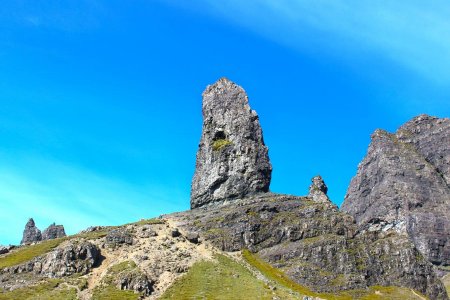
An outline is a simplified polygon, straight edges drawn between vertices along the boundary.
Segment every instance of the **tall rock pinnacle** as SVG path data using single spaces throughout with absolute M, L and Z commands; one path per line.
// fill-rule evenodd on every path
M 320 175 L 313 177 L 311 180 L 312 183 L 309 188 L 309 197 L 310 197 L 316 202 L 322 202 L 327 203 L 331 202 L 327 194 L 328 189 L 325 183 Z
M 21 244 L 30 244 L 36 242 L 41 241 L 42 237 L 41 232 L 36 226 L 34 221 L 31 217 L 26 224 L 25 227 L 23 234 L 23 238 L 22 239 Z
M 209 85 L 203 93 L 203 126 L 201 139 L 196 159 L 196 168 L 191 187 L 191 209 L 205 205 L 230 199 L 234 199 L 261 192 L 268 192 L 270 183 L 272 169 L 268 155 L 268 149 L 264 143 L 262 131 L 257 113 L 249 107 L 247 93 L 239 86 L 224 77 L 212 85 Z

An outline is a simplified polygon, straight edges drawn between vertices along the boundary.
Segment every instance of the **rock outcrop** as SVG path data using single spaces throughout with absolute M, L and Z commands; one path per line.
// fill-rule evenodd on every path
M 344 290 L 361 289 L 377 285 L 390 285 L 408 287 L 424 294 L 433 299 L 447 299 L 445 289 L 434 271 L 433 265 L 424 258 L 407 236 L 401 232 L 394 226 L 372 226 L 360 230 L 350 215 L 340 212 L 332 202 L 315 201 L 312 197 L 298 197 L 268 193 L 243 199 L 218 207 L 201 208 L 171 215 L 181 225 L 180 230 L 188 232 L 199 232 L 201 238 L 221 250 L 230 252 L 248 249 L 270 264 L 280 269 L 294 281 L 319 292 L 336 292 Z
M 268 192 L 270 183 L 272 169 L 268 155 L 268 149 L 264 143 L 262 131 L 257 113 L 249 107 L 247 93 L 240 87 L 226 78 L 222 78 L 214 84 L 207 87 L 203 94 L 203 123 L 202 134 L 196 159 L 196 167 L 191 189 L 191 209 L 213 203 L 222 202 L 262 192 Z
M 421 115 L 408 122 L 399 128 L 396 133 L 392 134 L 382 130 L 376 130 L 372 135 L 372 139 L 366 156 L 359 165 L 357 175 L 352 179 L 342 206 L 342 210 L 351 214 L 362 227 L 375 222 L 383 222 L 399 229 L 408 234 L 415 245 L 429 261 L 436 265 L 450 266 L 450 190 L 449 186 L 450 170 L 450 122 L 448 118 L 441 119 L 425 115 Z
M 66 246 L 57 248 L 45 255 L 37 257 L 26 263 L 12 267 L 4 269 L 3 273 L 17 274 L 18 273 L 31 273 L 48 278 L 57 278 L 66 277 L 75 274 L 86 274 L 100 261 L 100 251 L 98 247 L 89 242 L 69 242 Z
M 106 239 L 106 245 L 110 246 L 111 247 L 115 247 L 119 246 L 123 244 L 130 245 L 133 243 L 133 239 L 131 234 L 125 229 L 114 229 L 116 230 L 112 230 L 107 234 Z
M 26 224 L 25 227 L 23 234 L 23 238 L 22 239 L 21 244 L 31 244 L 42 240 L 42 236 L 41 231 L 37 228 L 33 219 L 34 218 L 30 218 Z
M 8 247 L 0 245 L 0 255 L 3 254 L 5 254 L 9 252 L 9 251 Z
M 47 228 L 43 231 L 42 236 L 42 240 L 47 240 L 59 238 L 67 236 L 66 235 L 65 230 L 63 225 L 55 225 L 55 223 L 53 223 Z
M 325 202 L 323 203 L 331 202 L 327 194 L 328 189 L 325 183 L 320 175 L 316 176 L 311 179 L 312 183 L 309 188 L 309 194 L 308 196 L 312 198 L 314 202 Z

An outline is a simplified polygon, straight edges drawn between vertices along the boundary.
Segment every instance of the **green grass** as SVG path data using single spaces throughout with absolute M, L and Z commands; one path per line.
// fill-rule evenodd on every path
M 77 293 L 76 289 L 72 288 L 68 288 L 60 286 L 61 280 L 49 280 L 49 281 L 38 285 L 25 288 L 18 289 L 10 292 L 0 292 L 0 300 L 64 300 L 77 300 Z
M 242 254 L 245 260 L 251 265 L 257 269 L 267 278 L 274 281 L 283 286 L 297 292 L 302 295 L 316 297 L 323 299 L 336 300 L 350 300 L 354 299 L 369 300 L 380 300 L 384 299 L 397 300 L 401 300 L 408 299 L 412 300 L 421 298 L 415 295 L 411 290 L 407 288 L 388 286 L 389 287 L 379 286 L 373 286 L 366 290 L 355 290 L 345 291 L 333 294 L 329 293 L 318 293 L 293 281 L 285 274 L 280 270 L 263 261 L 254 254 L 247 250 L 243 250 Z M 339 277 L 339 281 L 343 280 Z
M 37 244 L 23 247 L 4 256 L 0 258 L 0 269 L 17 265 L 30 261 L 34 258 L 45 254 L 57 247 L 63 242 L 69 240 L 77 238 L 83 238 L 89 240 L 94 240 L 106 236 L 109 230 L 110 229 L 103 229 L 105 230 L 96 231 L 80 234 L 65 237 L 51 240 L 43 241 Z
M 281 289 L 273 291 L 262 281 L 259 280 L 251 274 L 249 270 L 242 265 L 223 255 L 216 255 L 216 261 L 204 261 L 198 262 L 192 266 L 188 273 L 175 282 L 159 299 L 175 299 L 179 300 L 188 299 L 221 299 L 225 300 L 242 299 L 272 299 L 275 295 L 280 299 L 298 299 Z
M 44 254 L 50 251 L 60 245 L 64 241 L 68 238 L 60 238 L 58 239 L 44 241 L 38 244 L 24 247 L 5 256 L 0 259 L 0 269 L 17 265 L 23 263 L 27 262 L 36 257 Z
M 107 227 L 109 228 L 106 229 L 84 233 L 71 236 L 67 237 L 70 239 L 77 238 L 83 238 L 89 240 L 93 240 L 101 238 L 106 236 L 111 228 Z
M 136 268 L 137 266 L 135 262 L 131 261 L 124 261 L 109 268 L 108 273 L 112 275 L 121 273 L 122 272 L 126 270 L 131 270 Z
M 217 139 L 219 140 L 215 140 L 212 145 L 212 149 L 215 151 L 218 151 L 227 146 L 232 144 L 233 143 L 229 140 L 225 139 Z
M 120 290 L 113 286 L 109 285 L 107 286 L 101 286 L 94 289 L 92 297 L 92 300 L 136 300 L 140 299 L 140 295 L 136 294 L 132 291 L 124 290 Z
M 118 299 L 131 300 L 140 299 L 140 295 L 133 291 L 127 290 L 121 290 L 116 287 L 114 281 L 118 276 L 119 274 L 137 269 L 137 265 L 132 261 L 124 261 L 113 266 L 109 268 L 106 276 L 102 280 L 102 284 L 94 289 L 93 293 L 92 300 L 120 300 Z
M 162 219 L 156 218 L 152 218 L 150 219 L 146 219 L 131 223 L 126 224 L 122 226 L 121 227 L 129 225 L 139 225 L 137 226 L 148 225 L 165 224 L 165 221 Z
M 314 296 L 318 297 L 318 293 L 315 293 L 309 289 L 292 281 L 291 279 L 280 270 L 263 261 L 249 251 L 243 249 L 242 254 L 244 258 L 249 264 L 257 269 L 265 276 L 269 279 L 272 280 L 285 287 L 295 291 L 303 295 Z
M 450 297 L 450 274 L 446 274 L 448 275 L 444 276 L 442 280 L 445 287 L 447 291 L 447 293 Z

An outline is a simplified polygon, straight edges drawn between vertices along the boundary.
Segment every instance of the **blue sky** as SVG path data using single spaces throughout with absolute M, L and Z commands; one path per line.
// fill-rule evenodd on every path
M 64 224 L 68 233 L 75 233 L 88 226 L 120 224 L 189 208 L 190 186 L 201 129 L 201 93 L 206 86 L 224 75 L 243 86 L 249 94 L 251 106 L 259 113 L 274 170 L 271 191 L 304 196 L 313 176 L 320 173 L 328 184 L 330 197 L 337 204 L 341 203 L 350 180 L 366 151 L 372 133 L 377 127 L 392 131 L 420 112 L 447 118 L 450 112 L 450 5 L 444 1 L 292 1 L 285 0 L 227 1 L 200 0 L 185 2 L 170 0 L 147 1 L 89 0 L 47 1 L 5 0 L 0 10 L 0 244 L 19 243 L 26 220 L 33 216 L 41 230 L 53 222 Z

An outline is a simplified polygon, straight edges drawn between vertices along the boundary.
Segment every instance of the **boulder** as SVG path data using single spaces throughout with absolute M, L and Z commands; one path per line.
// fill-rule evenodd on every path
M 122 228 L 112 230 L 107 234 L 106 239 L 106 244 L 110 246 L 118 246 L 122 244 L 126 244 L 131 245 L 133 244 L 133 238 L 130 232 Z
M 188 241 L 192 243 L 197 244 L 199 243 L 199 234 L 195 232 L 188 232 L 185 236 Z
M 155 282 L 149 278 L 149 277 L 138 270 L 131 270 L 133 271 L 122 272 L 118 277 L 118 288 L 122 290 L 131 290 L 144 296 L 150 296 L 153 291 L 153 287 Z

